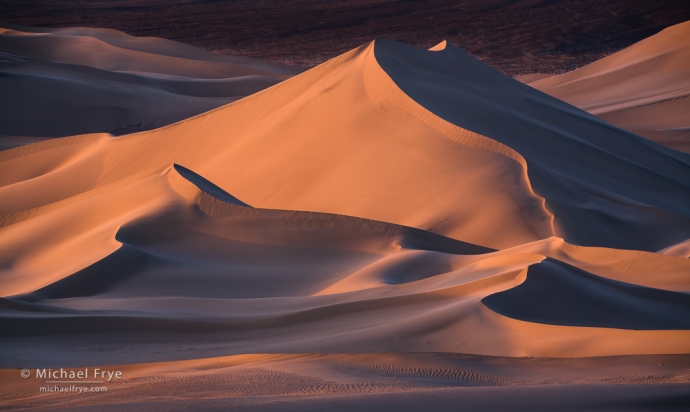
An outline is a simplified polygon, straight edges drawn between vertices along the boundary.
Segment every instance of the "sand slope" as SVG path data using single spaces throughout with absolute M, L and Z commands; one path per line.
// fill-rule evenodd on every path
M 1 149 L 11 147 L 23 141 L 6 138 L 19 136 L 54 137 L 97 132 L 106 132 L 118 135 L 164 126 L 226 104 L 270 86 L 299 72 L 295 69 L 243 58 L 217 55 L 178 43 L 156 38 L 137 38 L 112 30 L 84 28 L 56 29 L 38 29 L 6 25 L 0 31 L 0 87 L 4 91 L 0 103 L 0 135 L 4 136 Z
M 690 22 L 685 22 L 668 28 L 621 51 L 574 71 L 530 82 L 533 87 L 585 110 L 615 125 L 665 143 L 671 147 L 688 150 L 688 136 L 682 134 L 683 140 L 677 134 L 690 130 L 690 73 L 687 69 L 690 64 Z M 652 133 L 655 131 L 673 132 L 669 134 Z
M 102 141 L 102 146 L 86 156 L 92 166 L 75 166 L 73 173 L 81 174 L 93 166 L 89 174 L 98 174 L 97 180 L 79 189 L 95 188 L 150 169 L 158 169 L 176 163 L 193 170 L 249 204 L 261 207 L 317 211 L 351 215 L 427 229 L 486 246 L 511 245 L 547 237 L 553 234 L 551 213 L 543 207 L 543 199 L 533 193 L 519 155 L 491 140 L 442 122 L 409 99 L 396 88 L 376 63 L 371 44 L 282 84 L 231 105 L 156 131 L 107 140 L 100 136 L 63 139 L 58 150 L 68 150 L 77 141 Z M 20 170 L 9 165 L 16 162 L 27 163 L 34 156 L 51 156 L 40 145 L 6 152 L 4 167 L 16 170 L 8 178 Z M 2 205 L 7 214 L 61 199 L 43 192 L 43 200 L 20 195 L 11 203 Z M 393 105 L 385 91 L 396 93 L 416 111 L 412 115 Z M 26 192 L 24 184 L 12 178 L 2 190 Z M 338 107 L 359 107 L 350 115 L 340 116 Z M 37 185 L 37 179 L 51 179 L 50 174 L 44 174 L 30 182 Z M 371 88 L 387 82 L 384 91 Z
M 425 51 L 393 42 L 376 40 L 313 69 L 233 103 L 159 129 L 116 137 L 102 133 L 56 139 L 0 152 L 0 290 L 1 366 L 37 365 L 47 361 L 61 365 L 150 362 L 244 353 L 445 352 L 508 356 L 570 357 L 686 353 L 690 350 L 690 261 L 683 256 L 690 229 L 690 165 L 688 157 L 605 123 L 591 115 L 495 71 L 449 44 Z

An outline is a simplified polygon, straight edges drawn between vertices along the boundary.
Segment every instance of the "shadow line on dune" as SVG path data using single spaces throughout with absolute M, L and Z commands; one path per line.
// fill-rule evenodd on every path
M 485 297 L 481 302 L 495 312 L 507 317 L 524 321 L 554 325 L 642 330 L 690 330 L 690 294 L 651 288 L 617 281 L 601 277 L 548 257 L 546 260 L 529 268 L 526 281 L 516 287 Z

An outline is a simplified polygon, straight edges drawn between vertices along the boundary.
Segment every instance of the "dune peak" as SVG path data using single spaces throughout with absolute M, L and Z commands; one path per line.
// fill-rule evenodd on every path
M 447 40 L 443 40 L 443 41 L 428 49 L 428 50 L 433 51 L 441 51 L 446 49 L 448 42 L 447 44 Z

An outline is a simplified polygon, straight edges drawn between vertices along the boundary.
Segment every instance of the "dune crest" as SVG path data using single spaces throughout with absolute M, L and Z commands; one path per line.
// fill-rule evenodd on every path
M 683 258 L 690 258 L 690 240 L 686 240 L 675 245 L 670 246 L 658 252 L 659 253 L 667 255 L 675 256 Z
M 431 51 L 439 51 L 444 50 L 447 46 L 447 42 L 448 41 L 444 40 L 442 41 L 436 45 L 428 49 Z

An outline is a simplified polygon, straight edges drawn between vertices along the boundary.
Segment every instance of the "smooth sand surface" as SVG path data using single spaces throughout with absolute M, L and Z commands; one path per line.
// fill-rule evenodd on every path
M 614 412 L 677 410 L 686 410 L 689 401 L 687 386 L 679 385 L 631 385 L 546 386 L 508 387 L 422 389 L 383 393 L 358 393 L 350 395 L 311 395 L 286 398 L 270 397 L 266 398 L 228 397 L 217 399 L 199 399 L 151 400 L 113 405 L 96 403 L 82 407 L 77 406 L 59 407 L 49 410 L 64 411 L 138 411 L 142 410 L 163 411 L 186 411 L 190 410 L 221 411 L 233 410 L 248 411 L 350 411 L 354 410 L 375 412 L 383 410 L 408 411 L 418 411 L 432 408 L 436 411 L 456 411 L 460 410 L 483 411 L 543 411 Z
M 7 98 L 0 99 L 0 136 L 59 137 L 84 133 L 105 132 L 118 135 L 164 126 L 218 107 L 271 86 L 300 70 L 250 59 L 218 55 L 175 42 L 154 38 L 136 38 L 114 30 L 88 28 L 38 29 L 5 24 L 0 29 L 0 87 Z M 26 143 L 20 140 L 1 137 L 0 150 Z
M 539 401 L 521 403 L 546 410 L 571 398 L 575 410 L 626 408 L 625 394 L 635 393 L 642 405 L 687 405 L 687 355 L 690 351 L 690 260 L 686 258 L 690 227 L 690 157 L 616 127 L 494 70 L 448 43 L 426 50 L 380 39 L 246 98 L 162 128 L 117 137 L 103 133 L 52 139 L 0 152 L 0 365 L 9 386 L 9 406 L 89 407 L 70 398 L 41 398 L 11 377 L 21 368 L 121 365 L 136 376 L 111 397 L 93 401 L 136 409 L 144 401 L 153 409 L 167 409 L 174 398 L 201 408 L 241 406 L 263 408 L 264 396 L 305 395 L 289 407 L 336 408 L 366 404 L 386 408 L 405 403 L 409 391 L 419 391 L 419 400 L 437 398 L 440 406 L 451 405 L 457 397 L 478 396 L 486 407 L 502 408 L 522 397 L 512 386 L 529 386 Z M 106 30 L 91 38 L 119 47 L 128 39 Z M 232 368 L 237 364 L 262 363 L 251 370 L 205 372 L 209 368 Z M 452 363 L 470 356 L 482 355 L 471 371 Z M 552 365 L 544 359 L 498 360 L 488 357 L 563 358 Z M 578 384 L 587 383 L 604 395 L 583 395 Z M 467 384 L 507 388 L 462 392 Z M 176 60 L 189 51 L 173 49 L 160 54 Z M 190 400 L 174 392 L 200 394 L 208 383 L 208 394 Z M 308 352 L 326 361 L 289 356 Z M 133 51 L 143 54 L 156 44 L 145 43 Z M 438 354 L 408 360 L 409 352 Z
M 690 22 L 686 22 L 668 28 L 623 50 L 574 71 L 542 79 L 530 78 L 523 80 L 535 88 L 587 111 L 619 127 L 629 130 L 678 150 L 689 152 L 690 139 L 685 135 L 681 140 L 676 132 L 687 132 L 690 128 L 690 73 L 687 69 L 690 65 Z

